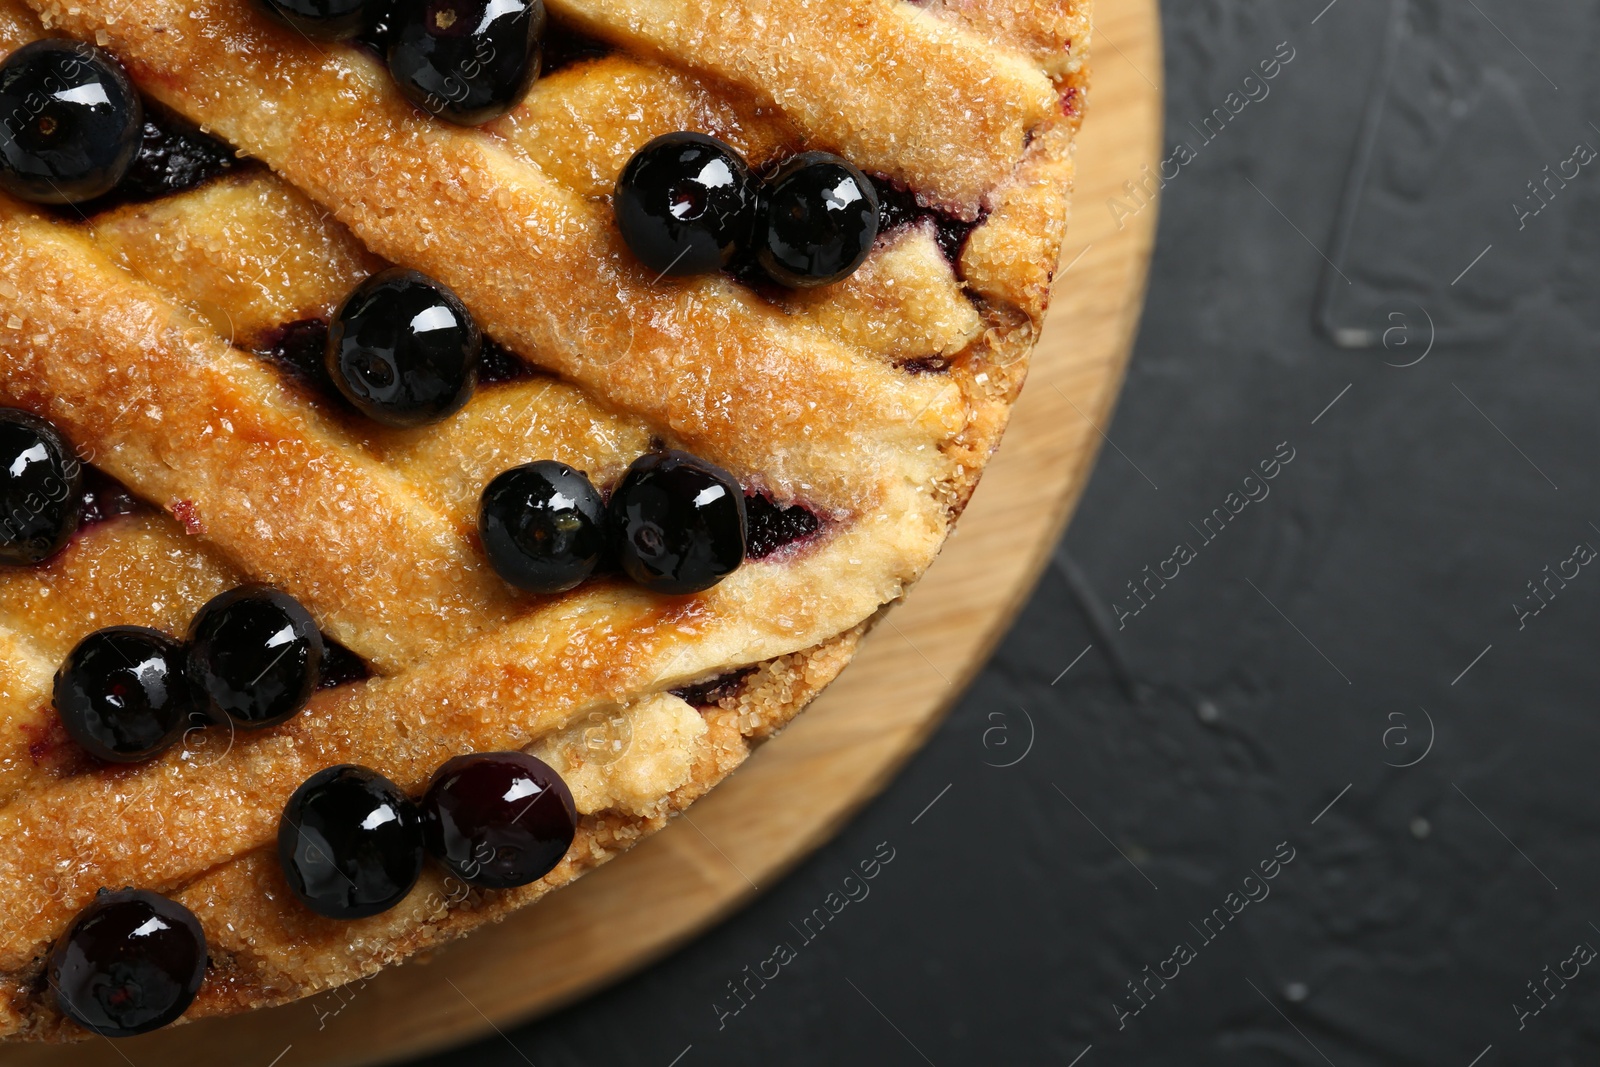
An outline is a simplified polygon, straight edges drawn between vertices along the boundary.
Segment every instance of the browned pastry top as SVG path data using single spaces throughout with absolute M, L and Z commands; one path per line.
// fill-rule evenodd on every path
M 49 417 L 93 465 L 126 485 L 143 506 L 83 531 L 67 551 L 43 567 L 0 573 L 0 1037 L 76 1038 L 42 987 L 43 954 L 99 887 L 136 886 L 172 895 L 202 920 L 213 962 L 191 1018 L 282 1002 L 344 983 L 536 900 L 654 830 L 725 776 L 842 669 L 863 630 L 931 564 L 998 441 L 1042 321 L 1067 217 L 1072 142 L 1085 98 L 1089 0 L 547 0 L 552 17 L 614 49 L 546 75 L 513 113 L 480 130 L 447 126 L 410 107 L 362 47 L 313 42 L 264 18 L 247 0 L 0 0 L 0 53 L 47 34 L 94 41 L 122 61 L 141 91 L 259 162 L 179 195 L 81 218 L 0 198 L 0 402 Z M 577 843 L 556 871 L 524 890 L 457 892 L 432 868 L 400 908 L 344 924 L 310 914 L 289 895 L 271 847 L 284 801 L 309 773 L 339 762 L 367 764 L 414 792 L 451 755 L 513 747 L 538 753 L 569 779 L 583 815 Z M 518 596 L 494 575 L 475 540 L 474 510 L 485 482 L 516 463 L 555 457 L 607 482 L 659 441 L 703 455 L 779 506 L 802 506 L 822 520 L 816 535 L 748 564 L 708 593 L 668 599 L 607 579 L 554 598 Z M 127 622 L 179 632 L 208 597 L 248 579 L 291 591 L 374 675 L 324 692 L 293 722 L 248 737 L 203 730 L 150 764 L 107 770 L 74 753 L 50 707 L 50 678 L 72 645 L 94 629 Z M 810 147 L 837 151 L 902 195 L 904 211 L 851 279 L 808 293 L 768 294 L 725 276 L 662 282 L 632 260 L 612 224 L 609 193 L 623 164 L 647 139 L 676 129 L 715 133 L 760 165 Z M 438 426 L 402 431 L 356 424 L 270 358 L 292 325 L 325 318 L 352 285 L 388 262 L 422 270 L 455 288 L 494 339 L 540 372 L 482 388 L 464 410 Z M 592 721 L 624 722 L 632 742 L 618 759 L 599 763 L 582 740 Z M 701 707 L 671 691 L 737 674 Z

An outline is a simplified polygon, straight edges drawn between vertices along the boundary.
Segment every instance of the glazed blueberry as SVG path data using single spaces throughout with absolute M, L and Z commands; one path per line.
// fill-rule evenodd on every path
M 245 586 L 219 595 L 204 606 L 191 623 L 188 642 L 187 673 L 193 689 L 208 713 L 219 720 L 224 716 L 243 728 L 257 728 L 281 724 L 303 709 L 318 686 L 325 653 L 324 641 L 312 617 L 292 596 L 267 586 Z
M 416 806 L 392 781 L 369 769 L 351 764 L 328 768 L 308 778 L 291 797 L 280 819 L 277 844 L 279 859 L 290 889 L 312 911 L 333 919 L 358 919 L 391 909 L 405 897 L 421 873 L 425 855 L 421 822 Z
M 0 408 L 0 565 L 22 566 L 43 562 L 64 547 L 79 525 L 82 507 L 83 468 L 66 442 L 49 422 L 18 409 Z
M 745 557 L 746 520 L 743 490 L 726 470 L 678 450 L 641 456 L 629 469 L 613 495 L 608 508 L 614 551 L 625 572 L 635 581 L 652 590 L 668 594 L 688 594 L 712 587 L 739 567 Z
M 366 27 L 368 0 L 258 0 L 267 12 L 310 37 L 332 40 L 350 38 Z
M 546 20 L 544 0 L 396 0 L 389 22 L 388 66 L 402 93 L 421 109 L 459 125 L 480 125 L 507 113 L 519 102 L 539 72 Z
M 66 731 L 81 747 L 100 759 L 113 762 L 136 762 L 154 757 L 178 739 L 197 706 L 185 674 L 185 651 L 177 641 L 154 629 L 118 625 L 91 633 L 70 653 L 54 679 L 54 703 Z
M 348 296 L 333 317 L 327 341 L 326 368 L 336 387 L 357 409 L 377 422 L 396 427 L 414 427 L 445 419 L 466 404 L 475 388 L 482 342 L 480 330 L 459 297 L 446 286 L 414 271 L 394 267 L 371 277 Z
M 854 272 L 867 257 L 879 229 L 879 197 L 869 178 L 846 160 L 824 152 L 806 152 L 786 161 L 768 181 L 768 204 L 764 232 L 758 244 L 757 262 L 777 282 L 795 288 L 808 288 L 839 281 Z
M 81 911 L 53 948 L 46 963 L 48 983 L 60 1012 L 81 1026 L 106 1037 L 128 1037 L 155 1030 L 179 1018 L 195 998 L 204 980 L 207 963 L 207 947 L 202 927 L 194 914 L 181 904 L 152 892 L 130 888 L 116 891 L 101 888 L 94 901 Z
M 583 583 L 599 565 L 605 549 L 605 501 L 585 475 L 557 461 L 538 461 L 508 470 L 489 483 L 482 496 L 479 519 L 480 536 L 490 562 L 504 580 L 524 590 L 548 594 L 563 592 Z
M 574 840 L 578 815 L 571 792 L 559 775 L 542 760 L 514 751 L 465 755 L 451 759 L 437 771 L 422 802 L 428 850 L 462 880 L 476 886 L 499 889 L 523 886 L 540 879 L 558 864 Z
M 0 64 L 0 163 L 0 188 L 22 199 L 45 204 L 73 204 L 109 193 L 128 172 L 141 145 L 144 113 L 141 99 L 116 59 L 90 44 L 49 38 L 23 46 Z
M 694 132 L 677 132 L 659 136 L 640 149 L 627 163 L 615 186 L 614 209 L 619 229 L 630 250 L 646 268 L 661 275 L 686 276 L 716 272 L 728 264 L 739 249 L 750 244 L 760 211 L 760 184 L 737 151 L 717 138 Z

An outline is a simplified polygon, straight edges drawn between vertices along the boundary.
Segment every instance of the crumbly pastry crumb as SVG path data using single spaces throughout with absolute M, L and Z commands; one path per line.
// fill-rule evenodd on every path
M 171 895 L 200 917 L 212 955 L 205 986 L 186 1018 L 229 1014 L 316 994 L 430 950 L 541 898 L 666 825 L 783 727 L 846 666 L 864 633 L 932 562 L 997 445 L 1042 324 L 1067 219 L 1074 135 L 1083 113 L 1090 29 L 1088 0 L 733 0 L 548 0 L 552 16 L 616 48 L 540 79 L 520 107 L 481 131 L 447 127 L 405 105 L 361 48 L 312 44 L 264 23 L 247 0 L 0 0 L 0 53 L 49 33 L 97 42 L 118 57 L 146 95 L 257 160 L 188 192 L 79 219 L 0 199 L 0 401 L 52 419 L 93 464 L 149 504 L 83 530 L 65 553 L 43 566 L 0 574 L 0 1038 L 79 1040 L 42 985 L 43 954 L 98 887 L 132 885 Z M 565 776 L 583 814 L 572 850 L 543 880 L 517 890 L 475 890 L 432 866 L 400 906 L 368 919 L 337 923 L 308 912 L 289 895 L 273 847 L 279 811 L 308 774 L 341 761 L 371 765 L 415 795 L 451 755 L 517 748 L 539 755 Z M 689 449 L 726 467 L 751 490 L 821 517 L 817 533 L 690 598 L 658 598 L 610 577 L 552 598 L 518 597 L 484 564 L 473 524 L 480 490 L 498 472 L 530 459 L 559 458 L 605 485 L 658 443 Z M 88 631 L 127 622 L 179 633 L 207 598 L 248 580 L 289 590 L 373 675 L 321 693 L 297 720 L 254 735 L 199 732 L 151 763 L 109 770 L 89 766 L 60 732 L 48 695 L 56 665 Z M 886 234 L 847 282 L 799 294 L 761 292 L 725 275 L 665 284 L 634 264 L 610 226 L 609 189 L 632 152 L 655 135 L 683 128 L 716 134 L 760 166 L 821 146 L 913 197 L 916 216 Z M 324 321 L 352 284 L 389 262 L 419 268 L 456 288 L 493 339 L 535 372 L 486 387 L 456 416 L 420 431 L 361 426 L 268 358 L 292 325 Z

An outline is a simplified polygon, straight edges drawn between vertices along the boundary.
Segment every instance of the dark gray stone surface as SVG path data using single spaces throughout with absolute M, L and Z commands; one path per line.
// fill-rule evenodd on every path
M 1597 4 L 1501 0 L 1190 0 L 1166 5 L 1168 144 L 1188 141 L 1196 157 L 1167 188 L 1148 309 L 1111 439 L 1072 529 L 1014 631 L 945 727 L 886 794 L 811 861 L 737 917 L 650 971 L 555 1017 L 425 1064 L 429 1066 L 749 1064 L 1495 1065 L 1600 1063 L 1600 967 L 1596 861 L 1600 568 L 1584 562 L 1600 540 L 1595 476 L 1600 173 L 1575 146 L 1600 146 L 1595 90 Z M 736 1015 L 727 989 L 783 942 L 797 953 Z M 809 943 L 791 925 L 849 886 L 858 895 Z M 1263 93 L 1245 77 L 1285 42 L 1295 55 Z M 894 856 L 869 883 L 844 880 L 879 849 Z M 1140 610 L 1126 583 L 1167 573 Z M 1229 112 L 1208 144 L 1194 128 L 1218 107 Z

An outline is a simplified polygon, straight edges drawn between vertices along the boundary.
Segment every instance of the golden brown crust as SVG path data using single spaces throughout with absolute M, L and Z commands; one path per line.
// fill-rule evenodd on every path
M 626 848 L 716 784 L 839 672 L 862 632 L 931 562 L 998 440 L 1040 325 L 1065 222 L 1071 141 L 1081 109 L 1088 4 L 1069 0 L 953 0 L 922 11 L 896 0 L 733 2 L 552 0 L 552 10 L 631 50 L 544 78 L 519 109 L 484 132 L 446 128 L 410 110 L 367 56 L 340 46 L 311 47 L 234 0 L 31 1 L 56 31 L 96 40 L 118 54 L 144 90 L 272 167 L 75 227 L 0 201 L 0 400 L 46 413 L 97 463 L 174 516 L 138 515 L 90 531 L 45 571 L 0 579 L 0 762 L 0 883 L 0 1036 L 81 1037 L 37 990 L 42 952 L 100 885 L 138 885 L 173 894 L 202 917 L 214 965 L 190 1018 L 281 1002 L 338 985 L 508 913 Z M 633 759 L 581 770 L 596 805 L 565 862 L 537 885 L 506 893 L 469 892 L 433 871 L 398 909 L 354 924 L 322 920 L 290 899 L 270 849 L 281 804 L 306 775 L 336 762 L 363 762 L 416 791 L 444 758 L 466 751 L 556 744 L 593 717 L 650 731 Z M 652 135 L 681 127 L 716 132 L 761 162 L 810 145 L 831 147 L 977 223 L 953 271 L 926 222 L 885 236 L 862 271 L 841 286 L 770 302 L 722 278 L 666 283 L 642 273 L 613 236 L 605 196 L 627 156 Z M 213 590 L 246 578 L 276 582 L 302 598 L 325 628 L 376 665 L 380 676 L 321 694 L 293 723 L 244 738 L 201 733 L 157 761 L 111 773 L 35 755 L 52 716 L 40 705 L 54 664 L 77 637 L 111 619 L 174 629 Z M 670 601 L 605 581 L 556 599 L 514 598 L 480 563 L 471 518 L 482 484 L 507 465 L 551 455 L 610 479 L 655 437 L 701 452 L 782 501 L 802 500 L 829 520 L 816 542 L 747 566 L 708 594 Z M 556 376 L 484 388 L 461 414 L 424 432 L 355 426 L 244 351 L 287 319 L 325 314 L 351 280 L 387 260 L 431 272 L 460 291 L 495 338 Z M 756 671 L 693 724 L 666 690 L 751 665 Z M 0 0 L 0 50 L 41 32 L 15 0 Z M 47 587 L 64 611 L 48 626 L 30 599 Z M 948 373 L 907 374 L 901 362 L 944 359 Z M 145 557 L 159 563 L 142 582 L 116 579 Z M 754 32 L 780 18 L 785 34 Z
M 551 0 L 549 9 L 627 47 L 648 48 L 711 73 L 778 107 L 812 140 L 849 157 L 865 169 L 890 175 L 928 193 L 966 218 L 975 218 L 986 192 L 1006 178 L 1022 155 L 1027 132 L 1044 121 L 1056 102 L 1048 79 L 1033 66 L 992 48 L 964 28 L 897 0 L 751 0 L 709 5 L 698 0 Z M 930 122 L 929 106 L 939 109 L 939 119 Z
M 263 173 L 251 171 L 206 185 L 187 195 L 128 206 L 94 218 L 89 225 L 96 243 L 118 264 L 168 293 L 177 293 L 225 338 L 241 347 L 254 347 L 275 329 L 300 320 L 328 317 L 349 290 L 384 265 L 327 214 L 294 188 Z

